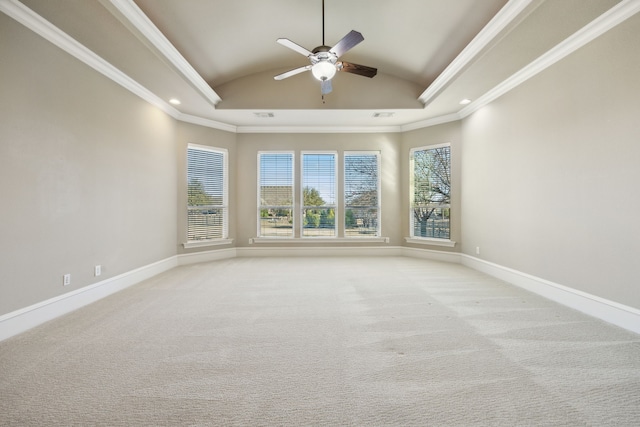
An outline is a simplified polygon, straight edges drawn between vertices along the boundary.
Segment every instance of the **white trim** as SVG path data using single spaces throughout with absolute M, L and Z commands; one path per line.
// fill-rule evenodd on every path
M 494 277 L 563 305 L 577 310 L 588 315 L 636 333 L 640 334 L 640 310 L 575 289 L 571 288 L 522 272 L 461 253 L 461 264 Z
M 237 133 L 237 126 L 213 120 L 191 115 L 183 113 L 178 113 L 176 119 L 184 122 L 198 125 L 210 128 L 216 129 L 233 133 Z
M 222 154 L 227 157 L 229 151 L 225 148 L 223 148 L 212 146 L 194 143 L 187 143 L 187 149 L 191 148 L 199 150 L 212 152 L 215 153 Z
M 444 246 L 451 247 L 455 246 L 455 242 L 448 239 L 444 239 L 420 237 L 414 236 L 414 225 L 415 217 L 414 213 L 415 181 L 415 153 L 421 151 L 429 151 L 447 147 L 449 148 L 449 163 L 451 168 L 451 154 L 452 146 L 450 142 L 417 147 L 412 147 L 409 151 L 409 217 L 410 237 L 405 237 L 406 243 L 425 244 L 440 246 Z M 451 209 L 450 204 L 444 204 L 437 207 L 441 209 L 447 208 Z
M 401 127 L 402 132 L 406 132 L 438 125 L 456 121 L 460 120 L 463 117 L 457 112 L 441 116 L 435 117 L 420 121 L 406 124 Z
M 405 240 L 407 243 L 416 244 L 435 246 L 450 247 L 454 247 L 456 244 L 456 242 L 448 239 L 429 238 L 421 237 L 405 237 Z
M 237 133 L 244 133 L 248 134 L 255 133 L 341 133 L 399 133 L 403 131 L 401 125 L 396 126 L 237 126 Z
M 299 222 L 299 227 L 300 239 L 310 239 L 315 240 L 322 239 L 322 237 L 304 236 L 304 215 L 305 211 L 304 198 L 304 190 L 307 186 L 304 180 L 305 176 L 305 163 L 304 159 L 306 155 L 333 155 L 334 161 L 333 189 L 334 197 L 333 204 L 327 204 L 320 206 L 311 206 L 308 208 L 329 209 L 334 209 L 334 236 L 338 236 L 338 223 L 336 220 L 340 216 L 338 195 L 339 187 L 339 155 L 337 150 L 302 150 L 300 153 L 300 170 L 299 199 L 300 203 Z M 332 239 L 337 239 L 337 237 L 326 237 Z
M 451 147 L 451 143 L 449 142 L 443 142 L 445 143 L 441 143 L 410 148 L 410 156 L 414 156 L 412 155 L 417 151 L 424 151 L 436 149 L 438 148 Z
M 0 0 L 0 10 L 9 16 L 67 53 L 139 97 L 177 120 L 234 133 L 237 133 L 237 126 L 182 113 L 165 101 L 102 58 L 17 0 Z
M 174 118 L 178 118 L 180 114 L 176 109 L 140 84 L 102 58 L 21 3 L 16 0 L 0 0 L 0 10 L 61 49 L 149 103 L 157 107 Z
M 182 244 L 185 248 L 203 246 L 209 246 L 217 244 L 227 244 L 233 242 L 224 241 L 229 239 L 229 181 L 228 150 L 223 148 L 192 143 L 188 143 L 186 153 L 186 163 L 185 168 L 188 182 L 189 168 L 189 150 L 205 151 L 222 155 L 223 170 L 222 173 L 222 181 L 223 198 L 222 205 L 211 205 L 218 209 L 223 208 L 223 227 L 221 239 L 217 239 L 207 240 L 208 244 L 197 245 L 200 241 L 188 241 Z M 187 218 L 189 209 L 196 209 L 199 207 L 193 206 L 189 206 L 187 202 Z M 186 224 L 188 235 L 189 221 L 188 217 Z M 187 187 L 190 184 L 187 182 Z M 193 245 L 194 246 L 187 246 L 185 245 Z
M 484 273 L 573 309 L 636 333 L 640 334 L 640 310 L 574 289 L 525 273 L 461 253 L 398 246 L 356 247 L 337 247 L 300 247 L 276 248 L 270 247 L 230 248 L 176 255 L 79 289 L 0 316 L 0 341 L 21 333 L 48 321 L 73 311 L 140 282 L 178 266 L 215 261 L 240 257 L 255 257 L 378 256 L 404 256 L 414 258 L 461 264 L 467 267 Z
M 291 209 L 291 237 L 285 236 L 281 238 L 293 238 L 295 235 L 297 223 L 296 217 L 297 218 L 295 206 L 296 169 L 296 164 L 295 160 L 296 156 L 294 150 L 259 150 L 257 153 L 257 183 L 256 194 L 257 198 L 256 223 L 256 233 L 259 237 L 261 232 L 262 219 L 261 214 L 262 206 L 261 191 L 262 169 L 262 156 L 277 155 L 291 155 L 291 197 L 292 197 L 290 209 Z M 252 243 L 251 238 L 249 243 Z
M 221 260 L 233 258 L 237 257 L 236 248 L 227 248 L 225 249 L 218 249 L 207 251 L 197 252 L 177 255 L 177 265 L 180 266 Z
M 346 186 L 347 182 L 347 157 L 354 156 L 376 156 L 376 176 L 377 180 L 376 185 L 376 198 L 377 202 L 376 209 L 377 216 L 376 227 L 376 233 L 375 237 L 380 237 L 382 233 L 381 225 L 382 225 L 382 191 L 381 174 L 381 150 L 345 150 L 342 154 L 342 201 L 344 208 L 344 215 L 342 215 L 342 229 L 344 234 L 346 235 L 347 228 L 346 221 L 346 214 L 349 206 L 347 204 Z M 388 238 L 386 238 L 386 242 L 388 243 Z M 366 239 L 366 237 L 361 238 Z
M 330 246 L 326 247 L 248 247 L 236 248 L 237 256 L 240 257 L 334 257 L 357 256 L 401 256 L 402 248 L 397 246 L 391 247 L 385 246 L 363 247 L 343 247 Z
M 182 113 L 143 86 L 40 16 L 17 0 L 0 0 L 0 10 L 69 54 L 177 120 L 234 133 L 400 133 L 463 119 L 611 29 L 640 11 L 640 0 L 623 0 L 565 40 L 458 112 L 403 125 L 385 126 L 239 126 Z M 418 99 L 426 104 L 444 88 L 487 44 L 528 6 L 532 0 L 510 0 L 461 53 L 436 79 Z M 213 90 L 157 29 L 132 0 L 110 0 L 113 5 L 157 48 L 208 101 L 214 105 L 221 99 Z
M 426 259 L 444 262 L 455 263 L 460 263 L 460 253 L 456 252 L 447 252 L 439 250 L 432 250 L 420 248 L 402 247 L 401 255 L 404 256 L 413 258 Z
M 425 104 L 425 108 L 434 97 L 438 95 L 473 59 L 477 57 L 488 44 L 516 18 L 528 7 L 532 0 L 510 0 L 462 51 L 419 97 L 418 100 Z
M 176 255 L 163 260 L 147 265 L 99 282 L 26 307 L 4 315 L 0 316 L 0 341 L 19 334 L 50 320 L 71 312 L 161 273 L 170 270 L 178 265 Z
M 220 96 L 214 91 L 189 63 L 160 31 L 136 4 L 131 0 L 109 0 L 135 28 L 175 67 L 199 92 L 206 99 L 214 106 L 221 100 Z
M 640 11 L 640 0 L 623 0 L 566 39 L 514 74 L 458 112 L 464 118 L 503 95 L 577 50 L 601 35 L 605 33 Z
M 346 237 L 342 238 L 336 237 L 315 237 L 293 238 L 283 237 L 279 238 L 271 237 L 257 237 L 249 239 L 249 244 L 303 244 L 326 243 L 332 244 L 335 243 L 389 243 L 389 237 Z
M 231 244 L 233 243 L 233 239 L 225 238 L 221 238 L 223 239 L 208 240 L 194 241 L 184 242 L 183 247 L 187 249 L 190 248 L 194 248 L 214 246 L 222 245 Z

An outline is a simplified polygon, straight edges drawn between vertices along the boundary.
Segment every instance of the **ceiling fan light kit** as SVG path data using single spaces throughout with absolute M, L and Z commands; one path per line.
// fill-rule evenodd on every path
M 323 96 L 332 91 L 332 87 L 331 80 L 335 75 L 337 71 L 342 71 L 371 78 L 377 74 L 376 68 L 345 62 L 339 62 L 338 58 L 365 39 L 362 34 L 354 30 L 351 31 L 346 35 L 332 48 L 324 44 L 324 0 L 322 2 L 322 12 L 323 28 L 322 45 L 310 51 L 286 38 L 281 38 L 277 39 L 277 43 L 289 48 L 307 57 L 310 61 L 310 65 L 303 66 L 274 76 L 274 80 L 281 80 L 306 71 L 311 70 L 314 77 L 321 82 L 321 92 Z
M 315 78 L 321 81 L 330 80 L 335 76 L 336 72 L 336 68 L 335 64 L 328 61 L 320 61 L 312 66 L 312 73 Z

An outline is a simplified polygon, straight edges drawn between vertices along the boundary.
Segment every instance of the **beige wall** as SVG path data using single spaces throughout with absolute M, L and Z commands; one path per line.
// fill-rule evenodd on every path
M 381 202 L 382 206 L 381 221 L 381 232 L 383 237 L 390 237 L 390 245 L 401 245 L 400 225 L 401 217 L 401 184 L 399 179 L 400 155 L 400 134 L 372 133 L 374 134 L 238 134 L 237 139 L 237 168 L 235 177 L 237 181 L 237 202 L 236 229 L 238 238 L 237 246 L 249 246 L 249 238 L 255 238 L 257 233 L 257 151 L 280 150 L 291 150 L 295 152 L 296 185 L 295 194 L 300 192 L 300 151 L 326 150 L 338 152 L 338 181 L 337 198 L 341 200 L 343 177 L 343 151 L 354 150 L 376 150 L 381 152 Z M 343 206 L 338 206 L 341 213 Z
M 234 134 L 176 121 L 58 49 L 0 13 L 0 57 L 12 59 L 1 62 L 0 97 L 0 197 L 3 202 L 0 226 L 0 315 L 27 306 L 181 253 L 212 248 L 185 250 L 181 247 L 186 237 L 186 144 L 193 143 L 225 148 L 229 151 L 230 205 L 230 234 L 234 246 L 246 247 L 256 234 L 258 150 L 294 150 L 298 185 L 301 150 L 338 150 L 340 175 L 344 150 L 379 150 L 382 154 L 382 236 L 390 238 L 389 246 L 401 246 L 409 232 L 408 160 L 410 148 L 451 142 L 452 151 L 452 240 L 458 242 L 454 248 L 419 247 L 462 252 L 474 256 L 479 246 L 480 258 L 640 309 L 640 297 L 636 283 L 640 273 L 635 257 L 640 253 L 639 200 L 637 185 L 640 181 L 640 115 L 637 40 L 640 29 L 640 16 L 634 17 L 465 120 L 404 133 L 344 134 Z M 62 274 L 72 273 L 72 285 L 62 287 Z M 103 276 L 93 278 L 93 266 L 103 265 Z
M 176 195 L 177 179 L 174 143 L 175 121 L 155 108 L 52 45 L 0 12 L 0 56 L 1 60 L 0 95 L 0 198 L 2 202 L 0 228 L 0 315 L 13 311 L 174 255 L 176 242 Z M 72 273 L 72 284 L 63 288 L 62 277 L 66 273 Z M 92 275 L 96 264 L 103 265 L 103 274 L 98 279 Z
M 466 119 L 463 124 L 462 164 L 463 252 L 475 256 L 475 246 L 481 247 L 480 258 L 633 307 L 640 308 L 640 294 L 638 290 L 640 243 L 640 59 L 637 36 L 640 32 L 640 15 L 637 15 Z
M 461 229 L 461 156 L 461 123 L 457 121 L 404 133 L 402 137 L 401 172 L 400 176 L 402 196 L 401 201 L 402 205 L 401 228 L 403 236 L 409 237 L 410 229 L 409 189 L 410 183 L 410 169 L 409 165 L 410 149 L 415 148 L 449 143 L 451 147 L 451 233 L 450 240 L 456 242 L 455 246 L 451 248 L 438 246 L 420 245 L 405 243 L 406 246 L 454 252 L 460 252 L 462 238 Z
M 285 68 L 245 76 L 216 87 L 216 91 L 223 99 L 216 107 L 220 109 L 367 109 L 390 109 L 423 108 L 418 98 L 424 89 L 415 83 L 379 72 L 374 79 L 365 78 L 347 73 L 341 73 L 332 81 L 333 89 L 329 97 L 320 97 L 320 83 L 308 72 L 285 80 L 275 81 L 272 76 L 291 69 Z

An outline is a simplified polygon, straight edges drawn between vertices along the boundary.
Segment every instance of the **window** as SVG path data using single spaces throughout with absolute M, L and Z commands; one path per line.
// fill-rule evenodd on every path
M 258 156 L 258 222 L 258 236 L 265 237 L 293 237 L 294 223 L 293 213 L 294 165 L 294 153 L 260 152 Z
M 187 150 L 187 163 L 188 201 L 187 208 L 188 218 L 187 235 L 188 241 L 197 241 L 228 238 L 228 198 L 227 167 L 227 150 L 189 144 Z
M 302 153 L 302 225 L 302 237 L 336 237 L 336 223 L 335 219 L 336 211 L 336 153 L 321 153 Z
M 379 236 L 380 213 L 379 192 L 380 183 L 379 176 L 379 152 L 345 152 L 344 159 L 344 187 L 345 211 L 344 215 L 345 237 L 372 237 Z
M 417 148 L 411 150 L 410 155 L 411 190 L 410 194 L 411 198 L 411 237 L 446 239 L 450 239 L 450 181 L 451 173 L 450 146 L 447 144 L 438 146 Z

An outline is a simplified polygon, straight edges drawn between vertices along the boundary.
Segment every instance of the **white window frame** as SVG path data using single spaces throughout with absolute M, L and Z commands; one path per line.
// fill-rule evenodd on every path
M 414 232 L 415 228 L 414 201 L 415 192 L 414 161 L 415 152 L 433 150 L 438 148 L 449 147 L 450 153 L 450 168 L 452 168 L 451 159 L 451 143 L 438 144 L 411 148 L 409 154 L 409 178 L 410 182 L 409 193 L 409 227 L 410 237 L 404 239 L 410 243 L 417 243 L 451 247 L 455 246 L 455 242 L 451 240 L 451 235 L 452 231 L 451 226 L 451 193 L 449 196 L 449 203 L 438 205 L 437 208 L 444 208 L 449 209 L 449 238 L 429 237 L 415 236 Z
M 295 238 L 295 233 L 297 221 L 296 222 L 295 197 L 296 173 L 295 156 L 295 152 L 286 150 L 282 151 L 275 150 L 273 151 L 266 150 L 264 151 L 258 151 L 257 156 L 257 220 L 256 218 L 257 226 L 257 232 L 256 236 L 259 238 L 268 239 L 291 239 Z M 291 236 L 261 236 L 261 211 L 263 207 L 261 203 L 261 156 L 265 154 L 284 154 L 291 155 L 292 163 L 292 187 L 291 191 L 292 201 L 291 207 L 292 217 L 292 231 Z
M 370 150 L 368 151 L 362 150 L 360 151 L 345 151 L 343 154 L 343 181 L 342 185 L 343 191 L 343 204 L 345 213 L 343 217 L 344 236 L 349 238 L 358 239 L 377 238 L 381 236 L 381 226 L 382 222 L 381 209 L 381 155 L 380 151 Z M 376 230 L 374 235 L 356 236 L 347 236 L 346 212 L 348 211 L 350 206 L 347 203 L 347 157 L 352 156 L 360 156 L 375 156 L 376 158 L 377 173 L 376 192 L 377 206 L 375 206 L 377 214 Z
M 300 221 L 300 237 L 303 239 L 336 239 L 338 236 L 337 218 L 339 218 L 338 200 L 338 180 L 339 156 L 337 151 L 331 150 L 326 151 L 318 150 L 312 150 L 308 151 L 301 151 L 300 156 L 300 187 L 299 191 L 300 203 L 300 211 L 299 215 Z M 334 231 L 332 236 L 313 236 L 305 235 L 304 230 L 304 214 L 305 210 L 304 199 L 304 189 L 306 185 L 304 178 L 304 159 L 305 155 L 334 155 L 334 201 L 333 205 L 325 205 L 320 208 L 328 208 L 334 210 Z
M 195 208 L 188 205 L 189 168 L 188 155 L 186 160 L 187 182 L 187 221 L 186 225 L 187 229 L 187 242 L 183 244 L 186 248 L 191 247 L 205 246 L 213 244 L 224 244 L 233 242 L 228 238 L 229 228 L 229 191 L 228 150 L 223 148 L 214 147 L 190 143 L 187 143 L 187 153 L 189 149 L 205 151 L 216 153 L 222 155 L 222 177 L 223 181 L 222 188 L 222 204 L 218 204 L 206 206 L 215 209 L 222 209 L 223 213 L 222 218 L 222 228 L 221 237 L 217 238 L 189 240 L 189 210 L 201 209 L 204 207 L 199 207 Z

